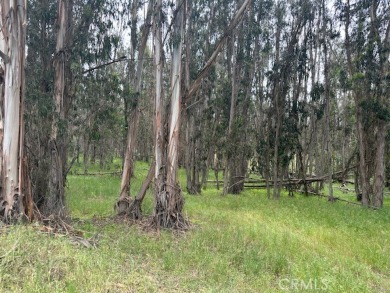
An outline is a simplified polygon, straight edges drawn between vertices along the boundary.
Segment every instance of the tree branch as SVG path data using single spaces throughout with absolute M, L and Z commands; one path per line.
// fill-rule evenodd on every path
M 179 11 L 183 5 L 186 0 L 182 0 L 182 1 L 178 7 L 174 10 L 172 19 L 170 24 L 164 37 L 162 44 L 164 45 L 166 41 L 168 35 L 171 30 L 174 23 L 177 15 Z
M 215 61 L 219 54 L 222 50 L 225 42 L 228 37 L 236 26 L 238 25 L 240 21 L 242 16 L 252 0 L 245 0 L 245 1 L 235 15 L 226 29 L 224 33 L 218 42 L 212 54 L 202 69 L 198 74 L 195 80 L 190 88 L 186 94 L 185 99 L 186 100 L 190 99 L 195 93 L 198 89 L 201 83 L 201 82 L 208 72 Z
M 85 74 L 101 68 L 118 62 L 126 61 L 128 60 L 126 56 L 121 56 L 123 57 L 120 57 L 109 62 L 102 64 L 99 65 L 95 67 L 93 67 L 82 72 L 82 74 Z

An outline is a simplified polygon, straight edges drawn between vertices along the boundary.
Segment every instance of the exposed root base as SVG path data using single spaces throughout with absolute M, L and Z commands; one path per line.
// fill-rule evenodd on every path
M 201 194 L 201 190 L 200 185 L 198 186 L 187 186 L 187 190 L 188 194 L 193 195 L 199 195 Z
M 26 208 L 22 208 L 26 206 L 26 203 L 24 202 L 20 205 L 21 198 L 19 194 L 15 192 L 13 205 L 8 204 L 8 203 L 1 195 L 0 198 L 0 221 L 1 221 L 8 224 L 12 224 L 28 222 L 31 220 L 27 215 L 32 213 L 32 211 L 30 211 Z
M 151 221 L 151 227 L 157 228 L 157 229 L 161 228 L 177 230 L 188 230 L 190 226 L 190 222 L 182 214 L 182 209 L 184 204 L 184 200 L 181 194 L 180 188 L 176 190 L 178 190 L 176 194 L 170 194 L 166 191 L 162 191 L 157 197 L 156 207 Z
M 127 197 L 125 198 L 119 199 L 115 206 L 115 210 L 118 216 L 125 216 L 133 220 L 138 220 L 142 218 L 141 201 L 138 199 L 134 199 Z
M 175 214 L 163 214 L 161 213 L 152 217 L 151 226 L 151 227 L 159 229 L 160 228 L 177 230 L 181 231 L 185 231 L 189 229 L 190 227 L 190 222 L 185 218 L 181 215 L 182 214 L 178 212 Z
M 134 220 L 138 220 L 141 219 L 142 215 L 141 205 L 141 201 L 137 199 L 135 199 L 132 203 L 127 213 L 127 216 Z
M 114 207 L 115 211 L 119 216 L 126 215 L 133 201 L 133 199 L 129 197 L 121 197 L 117 202 Z

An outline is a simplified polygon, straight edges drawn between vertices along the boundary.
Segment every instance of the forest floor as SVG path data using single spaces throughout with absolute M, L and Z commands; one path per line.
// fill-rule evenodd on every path
M 39 224 L 20 225 L 9 227 L 0 226 L 0 292 L 315 292 L 390 292 L 390 199 L 387 195 L 385 207 L 380 210 L 368 209 L 342 202 L 329 203 L 325 198 L 297 196 L 290 198 L 285 193 L 279 201 L 266 200 L 265 190 L 248 190 L 237 196 L 222 197 L 220 191 L 210 187 L 199 196 L 191 196 L 184 193 L 186 201 L 185 213 L 192 223 L 192 228 L 186 233 L 144 231 L 143 226 L 115 220 L 113 208 L 117 198 L 120 182 L 119 175 L 89 176 L 70 175 L 68 184 L 67 201 L 73 226 L 84 233 L 83 237 L 97 240 L 96 247 L 88 248 L 81 244 L 77 245 L 67 236 L 44 233 Z M 146 163 L 138 163 L 131 194 L 136 194 L 148 170 Z M 151 214 L 153 201 L 150 190 L 142 208 L 146 215 Z M 183 187 L 185 179 L 182 172 Z

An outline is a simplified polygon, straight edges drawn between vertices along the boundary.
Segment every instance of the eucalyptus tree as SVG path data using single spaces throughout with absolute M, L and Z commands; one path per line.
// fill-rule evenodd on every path
M 26 59 L 26 74 L 28 77 L 26 81 L 26 93 L 25 114 L 27 126 L 25 140 L 27 148 L 34 201 L 39 209 L 44 205 L 45 199 L 48 194 L 50 156 L 49 139 L 52 125 L 53 95 L 54 82 L 53 84 L 54 69 L 52 65 L 52 56 L 56 46 L 56 33 L 55 26 L 57 10 L 58 6 L 56 1 L 52 0 L 38 0 L 34 1 L 29 1 L 29 10 L 27 22 L 27 41 L 28 53 Z
M 298 57 L 297 52 L 299 52 L 298 48 L 304 37 L 302 37 L 303 29 L 311 16 L 311 10 L 312 6 L 310 1 L 299 1 L 287 3 L 281 1 L 274 7 L 275 19 L 274 46 L 274 61 L 268 79 L 271 89 L 269 93 L 272 98 L 272 104 L 273 114 L 272 121 L 273 125 L 272 130 L 273 134 L 270 142 L 273 146 L 272 170 L 273 184 L 273 198 L 280 198 L 280 184 L 291 157 L 291 146 L 286 142 L 290 141 L 284 136 L 290 134 L 285 128 L 289 126 L 285 118 L 286 107 L 288 104 L 288 97 L 291 92 L 291 80 L 293 73 L 293 67 Z
M 220 90 L 225 91 L 221 86 L 225 79 L 225 69 L 221 63 L 224 58 L 221 53 L 225 47 L 229 51 L 229 41 L 248 8 L 250 1 L 245 1 L 238 3 L 235 15 L 230 2 L 224 2 L 222 6 L 217 7 L 217 1 L 194 1 L 186 6 L 187 14 L 192 17 L 187 20 L 185 44 L 184 82 L 185 93 L 183 101 L 185 106 L 183 127 L 185 128 L 185 161 L 187 180 L 187 191 L 192 194 L 200 193 L 202 186 L 207 179 L 208 167 L 213 164 L 216 154 L 222 153 L 218 145 L 222 145 L 222 139 L 225 135 L 221 128 L 223 123 L 222 119 L 225 107 L 220 97 Z M 215 63 L 219 64 L 215 67 L 211 65 Z
M 356 111 L 356 124 L 359 155 L 359 178 L 362 195 L 362 203 L 366 206 L 383 207 L 383 196 L 385 172 L 384 159 L 387 132 L 390 120 L 388 79 L 390 51 L 390 18 L 388 1 L 346 1 L 337 1 L 338 12 L 341 20 L 344 25 L 345 52 L 350 86 L 355 103 Z
M 27 84 L 26 116 L 29 126 L 26 132 L 26 142 L 31 159 L 30 163 L 33 194 L 37 207 L 45 214 L 54 213 L 63 215 L 64 207 L 64 189 L 66 181 L 66 176 L 72 163 L 68 161 L 69 147 L 72 137 L 82 131 L 77 130 L 79 119 L 73 118 L 81 116 L 78 98 L 83 95 L 79 94 L 80 85 L 83 81 L 82 75 L 85 69 L 115 56 L 119 41 L 114 32 L 114 18 L 120 18 L 122 11 L 120 1 L 91 1 L 77 0 L 71 1 L 35 0 L 29 2 L 30 11 L 27 24 L 28 30 L 27 46 L 28 44 L 27 69 L 29 78 Z
M 48 195 L 44 209 L 46 213 L 51 214 L 63 215 L 65 211 L 65 193 L 64 189 L 65 185 L 65 170 L 67 163 L 67 142 L 66 133 L 64 127 L 66 120 L 71 98 L 70 93 L 71 82 L 70 61 L 70 49 L 72 45 L 72 41 L 73 27 L 72 23 L 73 11 L 73 0 L 59 0 L 57 14 L 57 34 L 56 49 L 53 62 L 54 70 L 54 86 L 53 91 L 54 109 L 51 128 L 51 132 L 49 141 L 50 161 Z
M 129 68 L 132 74 L 130 74 L 131 81 L 130 97 L 128 102 L 130 110 L 127 120 L 127 126 L 128 130 L 127 137 L 126 149 L 124 157 L 122 177 L 119 198 L 116 207 L 118 213 L 133 213 L 125 210 L 131 209 L 140 210 L 140 201 L 136 202 L 137 207 L 131 203 L 130 192 L 130 183 L 134 170 L 133 153 L 136 148 L 137 134 L 139 126 L 140 115 L 139 102 L 141 95 L 142 76 L 144 64 L 144 58 L 147 42 L 149 35 L 154 2 L 150 0 L 148 4 L 147 13 L 144 23 L 141 29 L 141 39 L 138 41 L 137 34 L 137 24 L 139 4 L 139 1 L 133 1 L 132 5 L 131 48 L 130 65 L 136 69 Z M 137 64 L 133 61 L 136 53 L 138 53 Z M 136 214 L 136 218 L 140 217 Z
M 253 89 L 254 85 L 256 67 L 254 60 L 256 59 L 261 47 L 259 36 L 259 30 L 256 22 L 263 18 L 262 11 L 261 13 L 263 3 L 255 1 L 250 9 L 248 10 L 245 18 L 239 26 L 231 40 L 231 48 L 227 55 L 227 67 L 230 73 L 229 78 L 231 82 L 230 99 L 230 104 L 228 116 L 228 123 L 226 137 L 225 163 L 224 194 L 229 193 L 239 194 L 244 188 L 244 181 L 247 174 L 249 162 L 253 155 L 254 151 L 254 134 L 255 130 L 254 117 Z
M 187 191 L 191 194 L 199 194 L 204 183 L 207 179 L 208 167 L 213 164 L 214 155 L 218 150 L 217 145 L 224 135 L 222 131 L 217 131 L 217 127 L 220 123 L 221 105 L 218 104 L 218 77 L 217 66 L 213 66 L 200 82 L 199 88 L 192 97 L 184 99 L 183 120 L 182 126 L 184 132 L 182 145 L 186 147 L 181 151 L 184 153 L 187 182 Z M 184 72 L 183 84 L 186 93 L 190 90 L 191 84 L 208 59 L 212 52 L 215 35 L 221 35 L 224 31 L 226 27 L 226 22 L 229 17 L 227 6 L 230 2 L 224 2 L 223 7 L 217 5 L 217 1 L 187 1 L 186 12 L 185 57 L 183 62 Z M 220 60 L 214 61 L 219 65 Z
M 0 2 L 0 24 L 1 28 L 0 37 L 0 48 L 2 61 L 1 68 L 2 75 L 1 78 L 2 85 L 0 95 L 1 105 L 0 109 L 1 151 L 1 172 L 0 217 L 7 222 L 18 220 L 27 216 L 31 221 L 33 210 L 33 204 L 32 200 L 31 187 L 27 170 L 27 160 L 24 147 L 24 104 L 25 82 L 25 73 L 24 69 L 25 63 L 26 23 L 27 19 L 26 15 L 27 3 L 22 1 L 9 0 Z
M 321 35 L 322 39 L 324 62 L 323 60 L 324 68 L 324 77 L 325 113 L 325 125 L 324 148 L 327 158 L 323 161 L 326 162 L 325 166 L 328 166 L 328 170 L 326 170 L 328 174 L 328 187 L 329 193 L 328 197 L 330 201 L 334 201 L 333 192 L 333 160 L 332 156 L 333 150 L 333 145 L 331 129 L 332 125 L 331 117 L 332 113 L 331 104 L 331 84 L 330 75 L 329 46 L 328 42 L 330 41 L 328 28 L 330 20 L 328 15 L 328 11 L 326 1 L 323 0 L 320 5 L 322 12 L 322 22 Z
M 172 56 L 171 64 L 170 89 L 167 96 L 169 103 L 169 114 L 164 112 L 164 105 L 162 97 L 163 92 L 162 81 L 162 58 L 163 42 L 161 26 L 163 11 L 163 4 L 161 0 L 157 1 L 154 21 L 155 57 L 156 74 L 155 127 L 156 136 L 155 145 L 155 153 L 156 165 L 155 172 L 156 187 L 155 208 L 153 214 L 153 224 L 158 227 L 175 228 L 181 229 L 186 227 L 187 223 L 182 214 L 182 210 L 184 202 L 180 186 L 178 180 L 178 161 L 181 101 L 182 101 L 181 86 L 182 61 L 181 57 L 184 38 L 184 21 L 183 2 L 176 1 L 172 24 L 170 32 L 170 41 Z M 250 3 L 250 0 L 246 0 L 242 4 L 226 28 L 224 33 L 217 41 L 213 51 L 205 64 L 199 72 L 189 88 L 183 95 L 183 100 L 189 102 L 199 88 L 203 79 L 207 74 L 221 51 L 225 43 L 228 36 L 237 25 Z

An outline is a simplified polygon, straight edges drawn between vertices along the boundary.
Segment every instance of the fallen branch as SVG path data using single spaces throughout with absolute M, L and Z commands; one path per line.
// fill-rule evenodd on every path
M 245 182 L 245 179 L 243 180 L 239 180 L 241 181 L 236 182 L 230 186 L 229 185 L 228 190 L 229 190 L 234 186 L 242 183 Z
M 72 175 L 79 176 L 95 176 L 112 175 L 118 175 L 122 174 L 122 171 L 115 171 L 113 172 L 106 172 L 90 173 L 75 173 Z
M 333 197 L 331 201 L 333 202 L 338 201 L 347 202 L 345 203 L 356 205 L 363 206 L 362 204 L 358 202 L 354 202 L 344 199 L 343 199 L 339 197 Z M 308 192 L 308 194 L 309 194 L 321 197 L 327 197 L 329 200 L 329 197 L 323 194 L 318 193 L 314 192 Z M 370 205 L 366 207 L 376 210 L 380 209 L 380 208 L 372 206 L 370 206 Z

